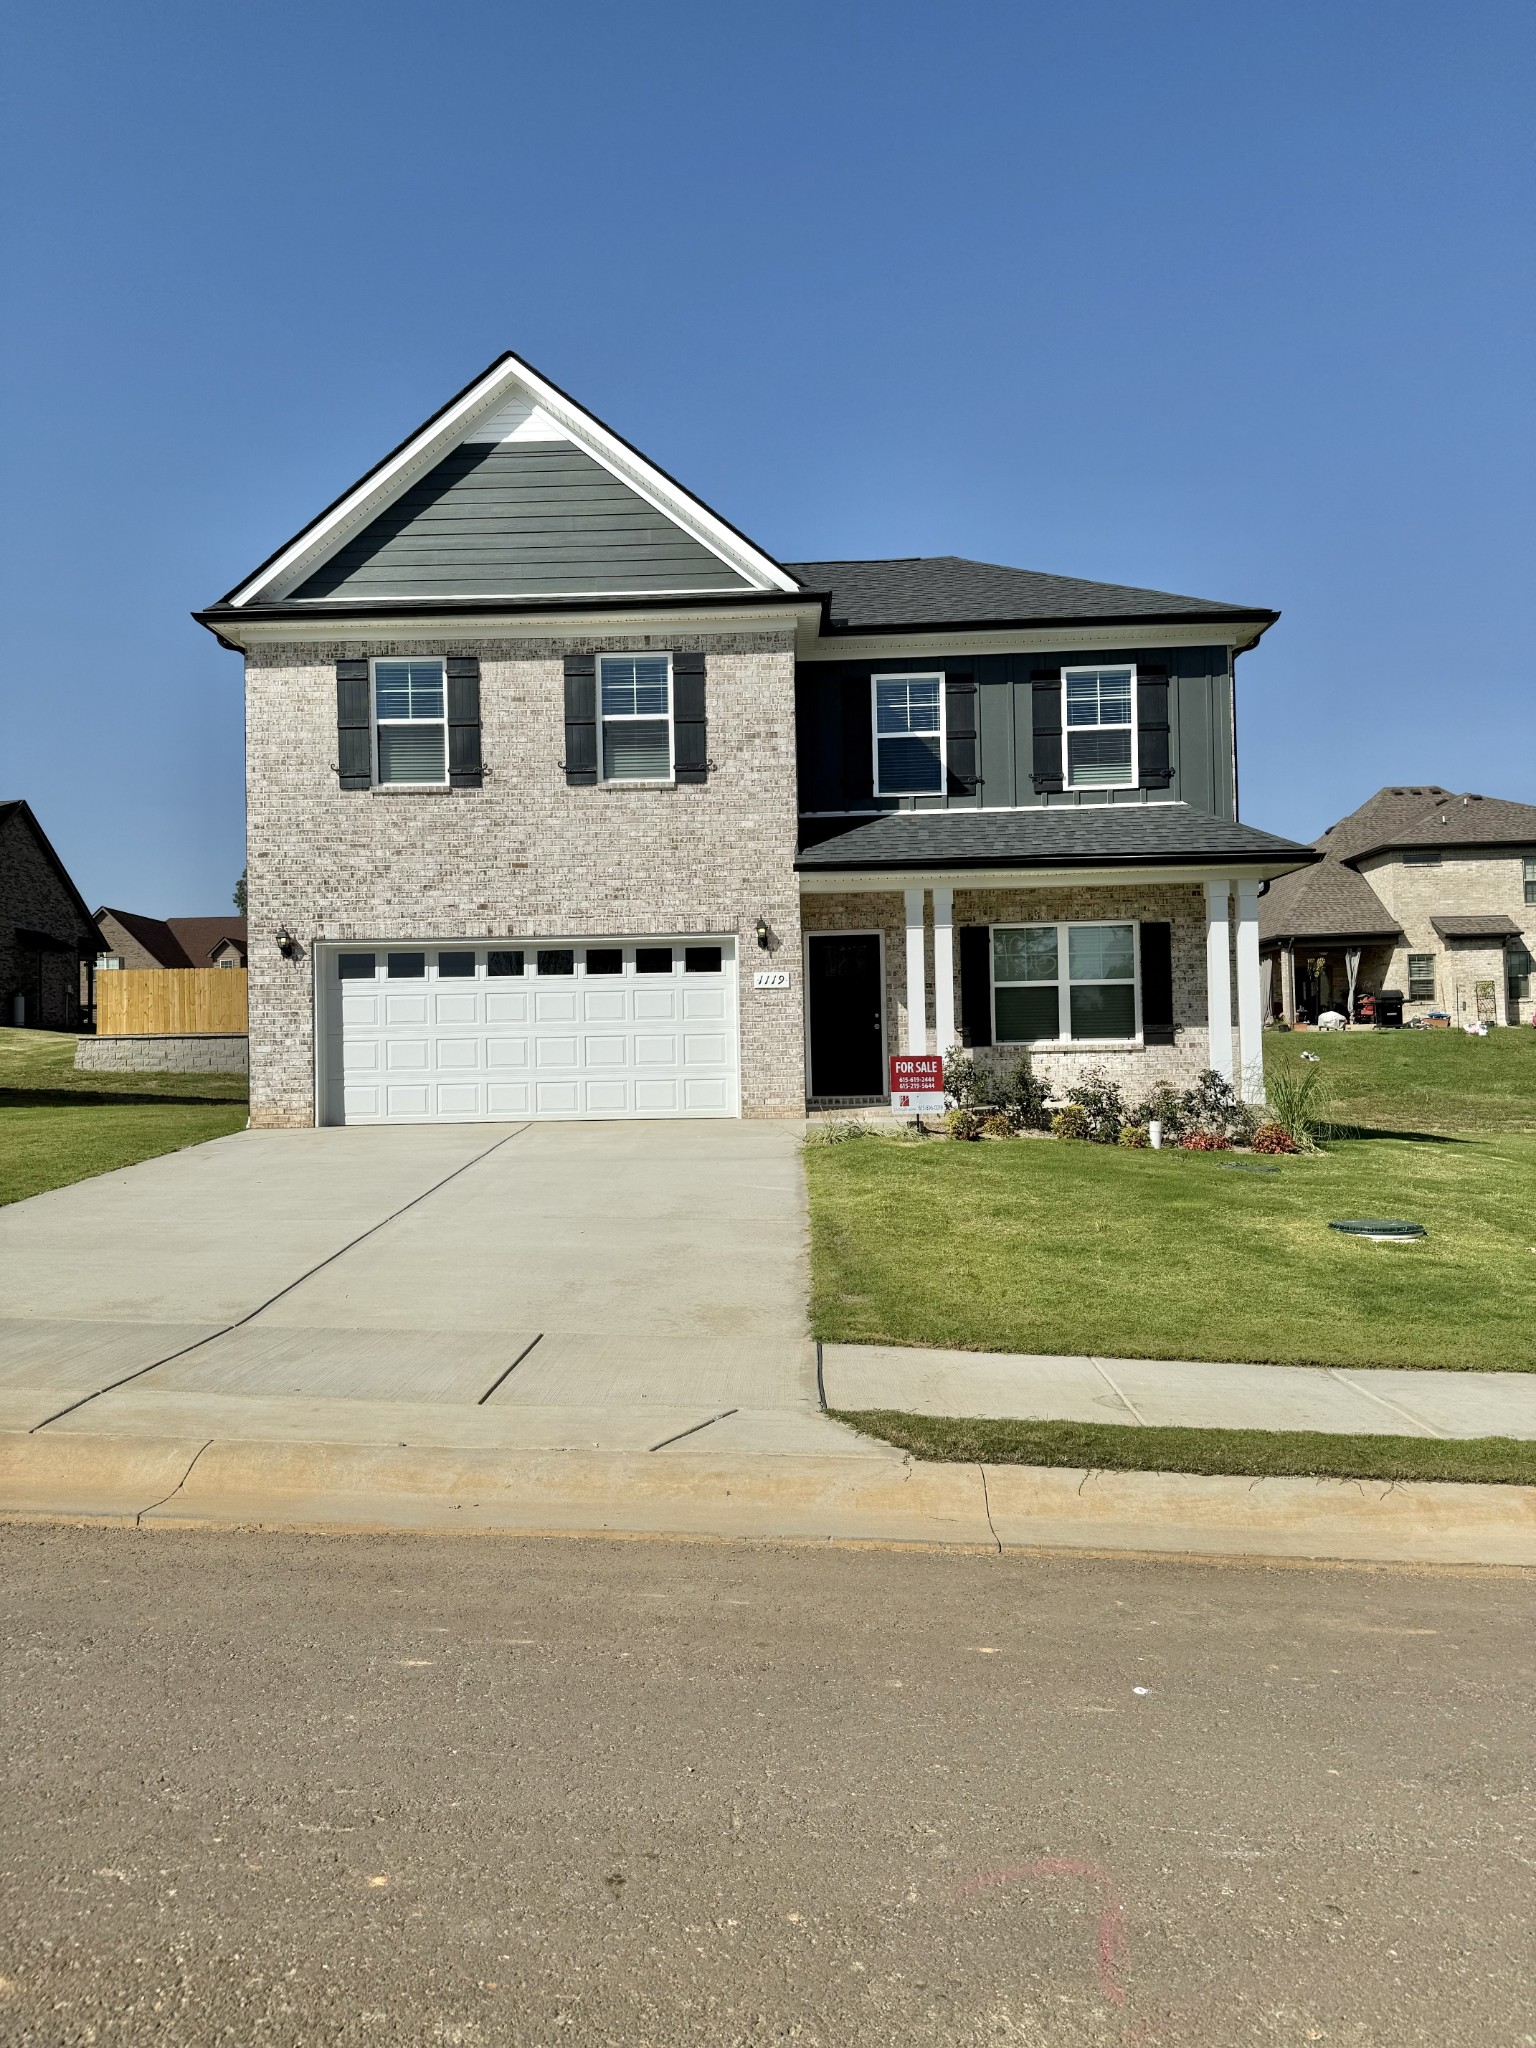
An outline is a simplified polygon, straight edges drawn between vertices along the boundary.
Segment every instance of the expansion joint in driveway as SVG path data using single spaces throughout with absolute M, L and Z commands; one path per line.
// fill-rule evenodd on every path
M 71 1403 L 34 1425 L 28 1434 L 34 1434 L 113 1391 L 218 1340 L 249 1323 L 346 1254 L 529 1129 L 524 1123 L 481 1151 L 325 1257 L 242 1316 L 177 1351 L 121 1377 Z

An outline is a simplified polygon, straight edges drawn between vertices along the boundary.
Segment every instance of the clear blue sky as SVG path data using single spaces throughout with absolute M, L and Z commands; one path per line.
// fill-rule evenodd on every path
M 949 553 L 1280 608 L 1284 619 L 1240 669 L 1242 812 L 1253 823 L 1308 837 L 1382 783 L 1425 779 L 1536 802 L 1536 703 L 1531 669 L 1532 107 L 1536 18 L 1526 0 L 1292 0 L 1265 7 L 1224 0 L 739 5 L 247 0 L 80 2 L 11 13 L 6 131 L 6 706 L 0 796 L 27 795 L 89 898 L 166 915 L 220 910 L 243 863 L 240 668 L 187 614 L 219 595 L 506 346 L 526 356 L 775 553 L 790 558 Z

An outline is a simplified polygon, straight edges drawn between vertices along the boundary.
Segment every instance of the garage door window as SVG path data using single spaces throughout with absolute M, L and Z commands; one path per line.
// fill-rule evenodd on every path
M 521 977 L 524 973 L 524 954 L 522 950 L 492 950 L 487 955 L 487 972 L 489 977 Z
M 376 971 L 375 955 L 371 953 L 342 954 L 338 960 L 338 973 L 340 979 L 373 979 Z
M 704 947 L 690 946 L 685 949 L 685 972 L 717 974 L 721 969 L 722 953 L 720 946 Z
M 418 979 L 425 977 L 425 954 L 421 952 L 392 952 L 387 955 L 389 979 Z
M 575 951 L 566 949 L 540 949 L 536 957 L 538 976 L 568 976 L 574 974 Z
M 375 660 L 374 687 L 378 784 L 443 786 L 447 781 L 444 663 L 440 660 Z
M 476 954 L 471 951 L 440 952 L 437 958 L 437 971 L 439 979 L 474 978 L 476 974 Z
M 623 951 L 619 948 L 587 949 L 585 956 L 585 970 L 588 976 L 617 975 L 623 972 Z
M 670 975 L 673 970 L 673 950 L 669 947 L 641 947 L 636 949 L 636 973 L 642 975 Z

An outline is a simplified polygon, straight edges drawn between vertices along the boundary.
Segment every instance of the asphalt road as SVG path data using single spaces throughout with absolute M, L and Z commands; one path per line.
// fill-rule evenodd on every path
M 8 1790 L 0 1820 L 0 2043 L 13 2044 L 604 2044 L 888 2048 L 888 2044 L 1478 2044 L 1533 2044 L 1532 1582 L 1511 1577 L 636 1541 L 333 1537 L 0 1528 Z

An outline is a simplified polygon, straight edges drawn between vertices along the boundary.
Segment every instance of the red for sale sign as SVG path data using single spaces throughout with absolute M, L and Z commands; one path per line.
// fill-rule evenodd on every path
M 909 1115 L 942 1114 L 945 1106 L 942 1055 L 890 1055 L 889 1066 L 891 1105 L 894 1112 Z

